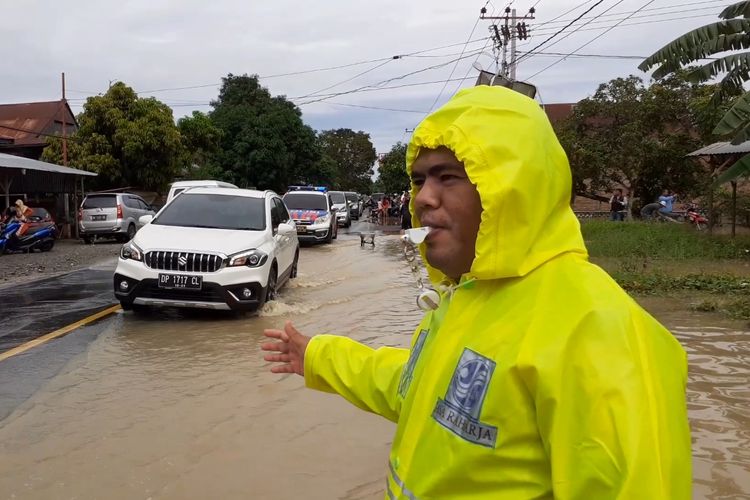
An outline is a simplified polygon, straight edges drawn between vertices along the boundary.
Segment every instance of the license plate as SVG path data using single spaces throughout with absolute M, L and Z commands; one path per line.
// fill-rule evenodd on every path
M 304 226 L 297 226 L 297 232 L 300 233 L 305 233 L 307 232 L 307 228 Z
M 158 285 L 160 288 L 181 289 L 195 289 L 200 290 L 202 287 L 202 276 L 195 276 L 171 274 L 159 274 L 158 279 Z
M 91 216 L 91 218 L 92 221 L 103 221 L 107 219 L 107 216 L 105 215 L 95 215 Z

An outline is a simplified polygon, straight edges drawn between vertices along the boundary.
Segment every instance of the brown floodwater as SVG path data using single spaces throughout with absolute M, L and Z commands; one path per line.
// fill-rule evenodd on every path
M 422 313 L 416 308 L 413 284 L 396 237 L 379 237 L 375 249 L 342 235 L 335 244 L 302 248 L 300 277 L 282 291 L 280 299 L 266 305 L 258 316 L 239 318 L 168 311 L 142 316 L 121 313 L 109 320 L 103 333 L 82 354 L 0 424 L 0 498 L 19 499 L 369 499 L 382 498 L 393 424 L 357 409 L 335 396 L 304 389 L 301 377 L 271 375 L 259 349 L 264 328 L 281 326 L 288 317 L 305 333 L 339 333 L 373 345 L 406 345 Z M 648 300 L 646 306 L 672 330 L 689 353 L 690 371 L 688 400 L 693 436 L 695 499 L 750 498 L 750 334 L 735 323 L 727 323 L 710 314 L 688 313 L 673 301 Z

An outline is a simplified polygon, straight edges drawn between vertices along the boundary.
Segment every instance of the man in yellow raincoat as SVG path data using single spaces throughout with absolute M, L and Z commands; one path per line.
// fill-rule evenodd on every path
M 347 338 L 328 335 L 305 337 L 288 322 L 283 330 L 266 330 L 265 335 L 276 340 L 262 345 L 274 372 L 303 374 L 307 387 L 339 394 L 357 406 L 398 423 L 389 459 L 386 498 L 427 499 L 689 499 L 691 482 L 690 441 L 685 398 L 686 354 L 672 335 L 638 305 L 601 269 L 589 262 L 577 219 L 570 208 L 571 176 L 567 159 L 543 111 L 533 100 L 505 88 L 481 86 L 462 91 L 418 126 L 407 151 L 407 169 L 412 181 L 412 211 L 415 225 L 433 228 L 420 249 L 441 299 L 438 309 L 427 313 L 415 332 L 410 349 L 371 348 Z

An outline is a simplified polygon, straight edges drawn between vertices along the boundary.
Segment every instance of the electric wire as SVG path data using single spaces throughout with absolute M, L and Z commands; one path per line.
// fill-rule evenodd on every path
M 461 59 L 460 58 L 463 54 L 469 41 L 473 35 L 479 22 L 480 18 L 478 16 L 467 39 L 467 42 L 464 46 L 459 57 L 456 61 L 451 71 L 442 88 L 438 94 L 435 98 L 432 104 L 429 109 L 428 114 L 432 111 L 442 95 L 459 64 Z
M 587 14 L 602 3 L 605 1 L 603 0 L 598 0 L 595 4 L 590 7 L 580 15 L 576 18 L 571 21 L 566 25 L 529 51 L 528 51 L 527 55 L 523 56 L 515 61 L 515 65 L 522 61 L 525 57 L 529 57 L 528 53 L 529 54 L 533 54 L 537 50 L 558 36 L 562 33 L 568 28 Z
M 615 25 L 609 28 L 605 31 L 599 34 L 587 42 L 583 44 L 571 52 L 572 55 L 597 40 L 608 33 L 613 29 L 626 20 L 627 18 L 619 22 Z M 527 79 L 530 80 L 536 76 L 553 67 L 563 61 L 570 56 L 564 56 L 559 59 L 531 76 Z M 649 0 L 639 9 L 634 12 L 633 14 L 637 13 L 642 9 L 647 7 L 651 4 L 657 0 Z

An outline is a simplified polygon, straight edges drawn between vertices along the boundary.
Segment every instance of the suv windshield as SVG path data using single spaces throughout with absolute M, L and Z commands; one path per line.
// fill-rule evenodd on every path
M 193 194 L 188 191 L 177 198 L 162 211 L 152 224 L 159 225 L 236 230 L 265 230 L 265 200 L 261 198 L 212 194 Z
M 82 207 L 84 209 L 111 208 L 115 208 L 117 204 L 116 202 L 117 196 L 115 195 L 89 195 L 85 200 Z
M 330 192 L 331 198 L 334 204 L 345 204 L 346 202 L 345 198 L 344 193 L 340 192 Z
M 354 194 L 353 192 L 351 193 L 347 192 L 346 194 L 345 192 L 346 199 L 351 203 L 358 203 L 358 197 L 355 192 Z
M 325 195 L 308 193 L 303 193 L 295 192 L 284 195 L 283 200 L 288 209 L 293 210 L 328 210 Z

